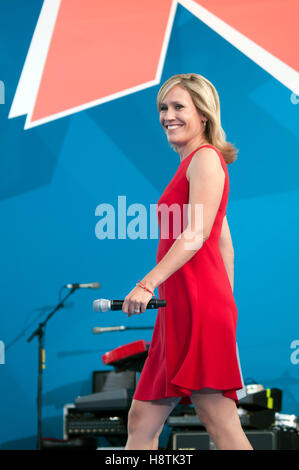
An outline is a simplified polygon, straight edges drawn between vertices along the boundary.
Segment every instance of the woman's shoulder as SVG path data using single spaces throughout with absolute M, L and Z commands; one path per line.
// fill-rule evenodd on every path
M 208 144 L 207 145 L 200 147 L 194 154 L 190 162 L 186 171 L 186 176 L 189 182 L 190 180 L 190 176 L 192 171 L 207 171 L 222 170 L 223 174 L 225 174 L 223 167 L 223 157 L 219 149 L 217 149 L 214 145 Z

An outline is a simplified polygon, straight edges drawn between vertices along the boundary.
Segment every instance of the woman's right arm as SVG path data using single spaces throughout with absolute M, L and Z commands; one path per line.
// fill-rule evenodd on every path
M 219 247 L 229 279 L 233 292 L 234 282 L 234 251 L 230 232 L 226 215 L 225 215 L 223 219 L 223 223 L 221 232 L 219 240 Z

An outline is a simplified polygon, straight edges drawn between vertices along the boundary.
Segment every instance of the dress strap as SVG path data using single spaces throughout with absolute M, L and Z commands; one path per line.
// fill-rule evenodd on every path
M 204 144 L 202 145 L 196 149 L 193 153 L 203 147 L 207 147 L 206 146 L 214 148 L 216 151 L 217 149 L 211 144 Z
M 206 146 L 214 148 L 216 151 L 216 149 L 213 145 L 209 144 L 204 144 L 202 145 L 197 148 L 187 157 L 186 158 L 193 156 L 195 152 L 201 148 L 206 147 Z

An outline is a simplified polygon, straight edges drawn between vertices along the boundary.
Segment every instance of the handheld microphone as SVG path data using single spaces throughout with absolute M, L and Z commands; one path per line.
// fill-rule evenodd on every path
M 78 283 L 70 284 L 65 285 L 64 287 L 71 289 L 85 288 L 98 289 L 100 287 L 100 283 L 96 282 L 92 282 L 94 283 L 88 283 L 82 284 Z
M 93 301 L 93 310 L 99 312 L 105 312 L 109 310 L 122 310 L 122 306 L 124 302 L 124 300 L 112 300 L 102 299 L 98 299 Z M 146 309 L 154 309 L 167 306 L 166 305 L 166 300 L 152 299 L 147 303 Z

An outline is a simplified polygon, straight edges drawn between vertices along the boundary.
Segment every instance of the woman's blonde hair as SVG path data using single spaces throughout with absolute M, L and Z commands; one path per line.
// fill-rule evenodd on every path
M 158 111 L 160 112 L 161 103 L 165 96 L 174 86 L 179 85 L 188 91 L 192 99 L 194 104 L 200 113 L 207 117 L 207 120 L 204 133 L 206 139 L 209 143 L 217 148 L 222 154 L 227 165 L 230 164 L 236 160 L 237 158 L 238 149 L 232 144 L 226 141 L 226 135 L 221 125 L 220 110 L 220 103 L 218 94 L 213 84 L 203 76 L 195 73 L 189 73 L 187 74 L 178 74 L 171 77 L 161 86 L 157 96 L 157 103 Z M 175 144 L 170 145 L 176 152 L 177 148 Z

